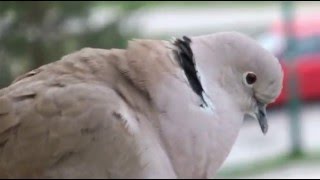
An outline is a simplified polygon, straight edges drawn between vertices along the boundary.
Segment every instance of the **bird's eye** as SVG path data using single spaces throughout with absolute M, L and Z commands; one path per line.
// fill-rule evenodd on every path
M 245 84 L 249 86 L 253 85 L 256 81 L 257 79 L 256 75 L 252 72 L 248 72 L 244 74 L 244 78 Z

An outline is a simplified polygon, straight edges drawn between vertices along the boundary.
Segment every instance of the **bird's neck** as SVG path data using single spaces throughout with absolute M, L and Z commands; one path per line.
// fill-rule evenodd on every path
M 190 82 L 184 70 L 174 59 L 173 49 L 167 48 L 168 43 L 164 43 L 157 41 L 142 41 L 133 43 L 127 54 L 130 58 L 128 72 L 135 86 L 147 93 L 150 97 L 150 106 L 140 106 L 147 107 L 152 111 L 156 111 L 157 117 L 148 118 L 156 128 L 161 142 L 165 150 L 170 158 L 177 173 L 182 177 L 208 177 L 218 169 L 227 156 L 238 134 L 242 121 L 242 115 L 237 109 L 233 103 L 231 98 L 221 89 L 215 90 L 216 87 L 210 85 L 209 78 L 199 69 L 200 80 L 206 93 L 204 98 L 207 103 L 210 101 L 212 109 L 200 106 L 203 101 L 201 97 L 190 85 Z
M 232 101 L 224 98 L 225 94 L 221 93 L 214 96 L 212 98 L 214 109 L 213 111 L 209 111 L 198 104 L 195 96 L 190 95 L 193 93 L 187 86 L 183 87 L 174 87 L 177 92 L 166 97 L 162 103 L 166 102 L 166 106 L 163 106 L 162 113 L 158 119 L 159 129 L 159 134 L 167 152 L 171 158 L 172 163 L 180 177 L 187 178 L 212 178 L 215 173 L 220 167 L 228 155 L 238 135 L 242 122 L 243 114 L 232 105 Z M 196 169 L 199 171 L 189 171 L 192 169 Z M 178 82 L 172 82 L 174 83 L 179 84 Z

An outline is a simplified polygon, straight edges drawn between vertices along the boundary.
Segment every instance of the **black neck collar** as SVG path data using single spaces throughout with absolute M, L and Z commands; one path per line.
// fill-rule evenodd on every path
M 182 39 L 177 39 L 172 43 L 179 49 L 174 51 L 176 58 L 174 59 L 176 59 L 183 70 L 193 91 L 200 97 L 203 102 L 204 103 L 200 105 L 203 107 L 203 105 L 207 106 L 207 104 L 204 99 L 203 96 L 204 90 L 200 81 L 196 68 L 196 66 L 192 50 L 191 51 L 190 44 L 192 43 L 190 38 L 189 38 L 185 36 L 184 35 Z

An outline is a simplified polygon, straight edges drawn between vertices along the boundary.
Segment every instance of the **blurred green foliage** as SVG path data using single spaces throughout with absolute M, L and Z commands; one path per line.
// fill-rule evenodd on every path
M 0 1 L 0 88 L 9 84 L 15 76 L 50 62 L 58 60 L 64 55 L 80 49 L 84 47 L 105 48 L 123 48 L 126 44 L 127 39 L 132 37 L 134 34 L 126 34 L 121 31 L 121 23 L 127 19 L 131 14 L 143 6 L 143 3 L 131 2 L 104 2 L 82 1 L 75 2 L 71 1 L 48 1 L 44 2 L 38 1 L 19 2 L 15 1 Z M 117 13 L 111 21 L 98 28 L 93 28 L 90 22 L 90 16 L 97 8 L 101 7 L 102 3 L 104 8 L 109 7 L 117 8 Z

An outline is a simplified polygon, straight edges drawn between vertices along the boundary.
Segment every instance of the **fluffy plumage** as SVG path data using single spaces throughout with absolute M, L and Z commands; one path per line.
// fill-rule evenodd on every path
M 244 114 L 255 111 L 256 106 L 253 94 L 265 103 L 273 101 L 280 92 L 282 76 L 281 69 L 276 59 L 251 39 L 237 33 L 219 33 L 214 35 L 186 38 L 182 41 L 177 41 L 178 45 L 158 40 L 135 40 L 130 42 L 126 50 L 112 49 L 108 50 L 87 48 L 65 56 L 59 61 L 43 66 L 17 78 L 9 87 L 0 90 L 0 178 L 172 178 L 212 178 L 228 154 L 236 138 L 242 123 Z M 249 70 L 257 73 L 258 82 L 251 88 L 243 86 L 242 74 Z M 210 101 L 213 111 L 208 111 L 198 104 Z M 181 58 L 195 57 L 186 64 L 177 58 L 177 53 Z M 203 96 L 204 91 L 207 95 L 206 100 Z

